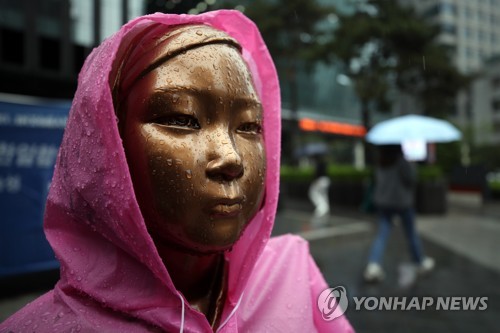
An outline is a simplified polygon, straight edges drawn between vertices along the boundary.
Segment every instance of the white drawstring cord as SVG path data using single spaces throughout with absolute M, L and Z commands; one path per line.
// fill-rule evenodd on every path
M 216 333 L 220 331 L 222 328 L 229 320 L 234 314 L 239 306 L 241 302 L 243 297 L 243 292 L 242 294 L 239 299 L 239 300 L 229 315 L 221 325 L 220 324 L 216 332 Z
M 185 305 L 184 300 L 181 294 L 178 291 L 178 295 L 180 299 L 182 304 L 181 319 L 180 333 L 183 333 L 184 329 L 185 313 Z M 241 302 L 243 297 L 243 292 L 237 303 L 229 315 L 225 320 L 219 327 L 216 332 L 219 332 L 221 328 L 225 325 L 234 314 L 238 308 Z
M 178 295 L 181 300 L 182 306 L 181 316 L 181 320 L 180 333 L 183 333 L 184 329 L 185 313 L 185 305 L 184 300 L 181 294 L 178 291 Z

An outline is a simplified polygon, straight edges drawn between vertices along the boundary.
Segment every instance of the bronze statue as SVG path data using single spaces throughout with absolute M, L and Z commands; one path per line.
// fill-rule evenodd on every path
M 265 156 L 262 134 L 262 106 L 253 86 L 252 76 L 240 54 L 240 47 L 236 40 L 221 32 L 207 26 L 189 25 L 172 28 L 160 26 L 167 31 L 158 39 L 150 39 L 153 44 L 144 46 L 149 51 L 138 56 L 130 55 L 120 67 L 121 77 L 129 81 L 125 95 L 119 79 L 115 84 L 117 110 L 119 126 L 136 195 L 148 229 L 175 285 L 193 306 L 205 314 L 213 327 L 219 318 L 224 298 L 224 260 L 220 253 L 231 248 L 261 204 L 264 190 Z M 145 69 L 136 77 L 128 75 L 132 66 Z

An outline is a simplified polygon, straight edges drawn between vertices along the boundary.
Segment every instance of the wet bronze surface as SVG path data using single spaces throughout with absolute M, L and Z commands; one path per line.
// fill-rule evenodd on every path
M 262 198 L 265 158 L 261 128 L 261 106 L 255 92 L 247 69 L 237 50 L 230 46 L 220 44 L 202 46 L 168 60 L 135 84 L 127 99 L 122 134 L 137 198 L 149 229 L 156 242 L 172 243 L 188 249 L 203 252 L 213 252 L 227 249 L 237 240 L 245 225 L 256 212 Z

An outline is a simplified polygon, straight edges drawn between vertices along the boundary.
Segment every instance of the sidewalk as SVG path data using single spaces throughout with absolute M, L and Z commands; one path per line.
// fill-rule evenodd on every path
M 462 207 L 451 201 L 449 211 L 444 215 L 417 215 L 417 227 L 422 237 L 440 245 L 455 253 L 462 255 L 500 273 L 500 203 L 491 203 L 478 207 Z M 294 202 L 286 206 L 291 208 L 281 210 L 278 215 L 273 234 L 279 234 L 289 232 L 301 234 L 305 238 L 311 241 L 320 238 L 358 232 L 372 232 L 375 226 L 375 216 L 358 212 L 352 209 L 340 209 L 334 210 L 325 228 L 312 229 L 310 223 L 312 208 L 310 204 L 302 202 Z
M 467 296 L 475 297 L 488 296 L 488 308 L 483 311 L 439 311 L 435 310 L 417 311 L 371 311 L 355 310 L 352 301 L 346 313 L 357 332 L 500 332 L 497 321 L 500 311 L 500 220 L 500 204 L 486 207 L 463 207 L 451 201 L 447 215 L 417 215 L 417 222 L 425 253 L 436 260 L 436 269 L 427 276 L 416 279 L 408 278 L 409 257 L 406 243 L 401 228 L 395 227 L 385 252 L 384 265 L 387 275 L 385 280 L 379 284 L 366 284 L 362 279 L 362 274 L 375 230 L 375 216 L 363 214 L 352 210 L 335 210 L 326 227 L 308 230 L 312 209 L 308 203 L 285 203 L 278 215 L 275 227 L 275 234 L 283 233 L 287 230 L 299 233 L 310 242 L 311 251 L 331 288 L 340 285 L 345 287 L 349 297 L 392 296 L 410 297 Z

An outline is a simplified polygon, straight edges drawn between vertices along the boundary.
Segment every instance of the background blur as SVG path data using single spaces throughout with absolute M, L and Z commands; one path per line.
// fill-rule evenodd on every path
M 500 69 L 500 0 L 182 0 L 0 0 L 0 210 L 0 319 L 4 319 L 22 305 L 51 287 L 57 278 L 57 263 L 43 235 L 42 225 L 44 204 L 65 122 L 76 86 L 78 72 L 92 49 L 130 19 L 143 14 L 157 12 L 194 14 L 224 8 L 240 10 L 256 22 L 277 66 L 282 92 L 282 151 L 281 194 L 275 234 L 290 232 L 299 233 L 310 241 L 312 251 L 330 285 L 343 284 L 352 295 L 489 296 L 489 308 L 478 312 L 367 312 L 348 310 L 347 314 L 358 332 L 413 331 L 499 331 L 493 317 L 500 314 L 500 244 Z M 420 114 L 449 120 L 462 132 L 462 139 L 451 143 L 425 143 L 424 152 L 417 160 L 419 180 L 416 199 L 417 218 L 426 250 L 438 262 L 435 271 L 426 278 L 402 282 L 406 258 L 402 236 L 396 230 L 386 252 L 386 263 L 395 270 L 381 285 L 365 285 L 360 278 L 374 228 L 374 213 L 370 199 L 375 149 L 364 140 L 366 132 L 380 121 L 405 114 Z M 326 224 L 318 229 L 311 226 L 312 205 L 307 198 L 307 191 L 314 174 L 314 160 L 303 148 L 316 143 L 323 144 L 328 174 L 332 181 L 329 191 L 332 214 Z

